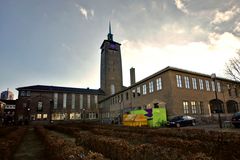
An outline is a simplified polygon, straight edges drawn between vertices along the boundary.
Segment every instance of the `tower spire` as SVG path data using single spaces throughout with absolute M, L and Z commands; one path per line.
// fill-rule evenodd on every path
M 111 35 L 111 21 L 109 21 L 109 32 Z
M 109 20 L 109 28 L 108 39 L 109 41 L 113 41 L 113 34 L 111 32 L 111 22 Z

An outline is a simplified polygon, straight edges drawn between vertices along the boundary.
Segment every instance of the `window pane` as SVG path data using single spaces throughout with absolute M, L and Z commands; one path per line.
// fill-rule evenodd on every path
M 181 76 L 180 75 L 176 75 L 177 87 L 182 88 L 182 83 Z

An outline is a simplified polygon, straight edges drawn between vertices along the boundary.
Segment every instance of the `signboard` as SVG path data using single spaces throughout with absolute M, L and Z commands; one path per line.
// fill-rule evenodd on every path
M 16 109 L 16 105 L 6 105 L 4 109 Z

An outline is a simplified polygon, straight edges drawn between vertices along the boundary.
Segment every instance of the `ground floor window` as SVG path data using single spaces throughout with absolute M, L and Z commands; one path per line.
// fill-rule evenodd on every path
M 37 120 L 41 120 L 42 116 L 42 114 L 37 114 L 36 118 Z
M 227 102 L 227 112 L 230 113 L 234 113 L 238 111 L 238 103 L 236 101 L 230 100 L 228 101 Z
M 203 102 L 201 101 L 183 101 L 183 113 L 186 114 L 204 114 L 204 109 Z
M 52 116 L 52 120 L 66 120 L 67 118 L 67 113 L 53 113 Z
M 47 114 L 43 114 L 43 119 L 46 120 L 48 116 Z
M 197 114 L 197 110 L 196 103 L 195 101 L 191 101 L 192 114 Z
M 184 114 L 189 114 L 189 105 L 188 101 L 183 101 L 183 110 Z

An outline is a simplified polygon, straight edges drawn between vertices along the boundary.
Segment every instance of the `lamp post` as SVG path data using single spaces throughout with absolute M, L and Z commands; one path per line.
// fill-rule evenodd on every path
M 217 107 L 218 113 L 218 115 L 219 127 L 222 128 L 222 123 L 220 113 L 220 107 L 217 95 L 217 90 L 216 79 L 216 75 L 214 72 L 211 76 L 212 81 L 213 79 L 215 90 L 215 95 Z
M 51 98 L 49 101 L 50 104 L 49 109 L 49 122 L 51 125 L 52 121 L 52 114 L 53 104 L 53 100 Z

